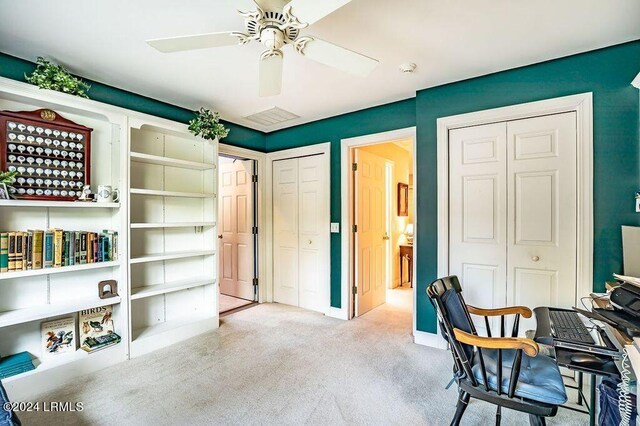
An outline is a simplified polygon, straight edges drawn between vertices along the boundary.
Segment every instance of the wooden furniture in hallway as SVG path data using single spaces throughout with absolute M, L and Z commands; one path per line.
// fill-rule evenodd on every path
M 412 289 L 413 273 L 413 245 L 400 245 L 400 285 L 401 287 L 404 281 L 403 278 L 403 259 L 407 258 L 408 266 L 408 280 Z

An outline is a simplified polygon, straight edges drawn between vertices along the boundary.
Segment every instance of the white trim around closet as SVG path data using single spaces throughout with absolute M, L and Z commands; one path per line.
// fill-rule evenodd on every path
M 326 202 L 327 208 L 326 215 L 330 220 L 330 198 L 331 194 L 330 181 L 331 177 L 330 168 L 330 160 L 331 142 L 325 142 L 312 145 L 278 151 L 266 154 L 266 195 L 265 220 L 266 228 L 265 237 L 269 244 L 266 244 L 265 252 L 266 256 L 265 262 L 266 270 L 265 276 L 267 281 L 266 286 L 265 302 L 273 302 L 274 293 L 273 266 L 273 167 L 273 162 L 279 160 L 315 155 L 320 155 L 324 154 L 324 165 L 329 187 L 326 192 Z M 329 242 L 329 260 L 326 266 L 326 275 L 329 279 L 323 296 L 325 309 L 325 315 L 333 317 L 341 318 L 339 309 L 330 306 L 331 288 L 331 266 L 330 261 L 331 251 Z M 329 228 L 326 233 L 329 234 Z
M 557 98 L 463 114 L 437 119 L 437 170 L 438 242 L 438 277 L 448 276 L 449 250 L 448 237 L 449 223 L 448 218 L 449 182 L 448 158 L 449 130 L 459 128 L 568 112 L 576 112 L 577 122 L 577 232 L 577 277 L 576 306 L 581 297 L 589 295 L 593 290 L 593 111 L 592 102 L 593 96 L 591 92 Z

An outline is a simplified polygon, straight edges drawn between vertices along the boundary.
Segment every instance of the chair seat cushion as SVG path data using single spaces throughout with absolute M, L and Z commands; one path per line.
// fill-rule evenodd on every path
M 520 373 L 515 392 L 516 396 L 540 402 L 556 405 L 562 405 L 567 401 L 567 397 L 564 384 L 557 364 L 552 358 L 540 354 L 535 357 L 529 357 L 523 353 Z M 488 385 L 491 390 L 497 391 L 497 366 L 498 350 L 488 349 L 483 349 L 482 353 L 487 375 Z M 516 350 L 510 349 L 502 349 L 502 380 L 501 389 L 504 394 L 508 393 L 511 371 Z M 472 370 L 475 377 L 483 386 L 484 384 L 480 362 L 480 355 L 476 352 L 473 359 L 473 366 Z

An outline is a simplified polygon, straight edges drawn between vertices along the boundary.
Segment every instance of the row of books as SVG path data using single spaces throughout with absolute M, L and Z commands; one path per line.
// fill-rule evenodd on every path
M 8 377 L 26 372 L 35 369 L 32 359 L 28 352 L 21 352 L 16 354 L 0 358 L 0 379 L 4 379 Z
M 116 260 L 118 256 L 118 232 L 104 229 L 101 233 L 81 231 L 67 231 L 60 229 L 52 229 L 48 231 L 38 230 L 30 230 L 22 232 L 0 232 L 0 273 L 67 266 Z

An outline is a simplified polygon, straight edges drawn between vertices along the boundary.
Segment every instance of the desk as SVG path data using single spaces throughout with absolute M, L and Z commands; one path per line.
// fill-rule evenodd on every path
M 403 259 L 406 258 L 408 262 L 408 269 L 409 281 L 412 289 L 413 269 L 413 245 L 400 245 L 400 286 L 402 286 L 403 280 Z

